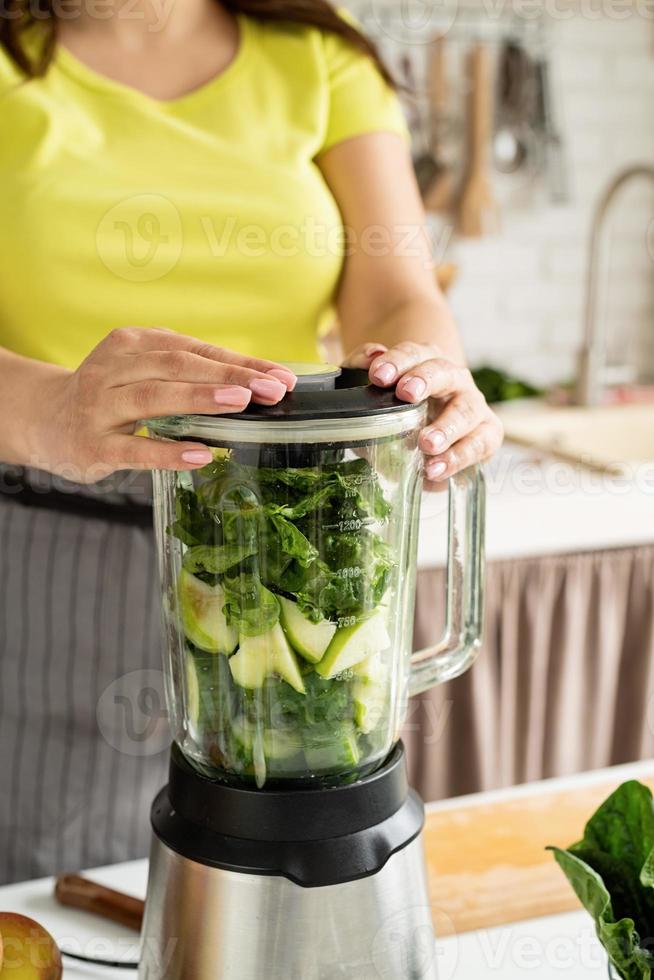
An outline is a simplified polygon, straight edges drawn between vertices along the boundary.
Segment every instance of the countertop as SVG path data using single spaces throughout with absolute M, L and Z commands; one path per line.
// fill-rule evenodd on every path
M 578 467 L 507 443 L 499 453 L 485 468 L 487 490 L 486 543 L 488 561 L 608 549 L 654 543 L 654 468 L 644 466 L 628 478 Z M 446 553 L 447 493 L 430 493 L 423 496 L 420 529 L 418 567 L 423 569 L 443 566 Z
M 433 911 L 439 934 L 436 946 L 440 980 L 525 980 L 606 980 L 606 962 L 587 914 L 576 911 L 514 921 L 542 909 L 574 908 L 574 898 L 551 858 L 543 853 L 544 843 L 569 844 L 580 835 L 584 821 L 609 791 L 627 778 L 638 778 L 654 783 L 654 763 L 647 762 L 429 805 L 425 838 Z M 45 879 L 0 887 L 0 908 L 33 916 L 52 932 L 62 947 L 89 955 L 130 959 L 138 956 L 138 939 L 131 931 L 81 912 L 58 907 L 52 896 L 53 881 Z M 137 861 L 87 872 L 88 877 L 140 897 L 146 893 L 147 861 Z M 65 977 L 69 980 L 136 976 L 131 972 L 96 968 L 66 961 Z M 492 924 L 509 915 L 512 920 L 499 926 Z

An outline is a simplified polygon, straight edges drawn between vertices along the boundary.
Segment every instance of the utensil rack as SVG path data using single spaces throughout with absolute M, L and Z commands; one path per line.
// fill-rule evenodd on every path
M 465 105 L 471 88 L 467 66 L 469 53 L 480 44 L 487 50 L 494 100 L 498 97 L 498 81 L 507 46 L 524 51 L 531 65 L 531 87 L 525 89 L 524 123 L 520 124 L 521 152 L 526 154 L 525 141 L 529 140 L 529 154 L 518 179 L 512 177 L 514 190 L 520 183 L 522 201 L 532 196 L 539 181 L 550 184 L 550 199 L 562 204 L 568 197 L 563 140 L 556 125 L 558 90 L 549 70 L 553 56 L 551 19 L 543 5 L 522 16 L 507 5 L 484 6 L 471 0 L 364 0 L 350 0 L 349 5 L 379 49 L 399 85 L 399 91 L 414 139 L 414 162 L 418 171 L 429 157 L 435 133 L 441 160 L 455 176 L 466 169 Z M 440 38 L 446 47 L 445 86 L 457 101 L 454 108 L 434 107 L 434 76 L 430 64 L 435 41 Z M 541 121 L 536 132 L 534 100 L 538 91 L 547 100 L 548 130 Z M 538 70 L 544 82 L 539 90 L 535 74 Z M 494 106 L 494 126 L 501 119 Z M 427 194 L 424 201 L 428 206 L 432 199 Z M 441 211 L 440 199 L 434 210 Z M 503 179 L 499 169 L 494 176 Z
M 483 7 L 471 4 L 455 5 L 434 0 L 400 0 L 396 3 L 367 0 L 367 3 L 351 4 L 366 31 L 384 47 L 388 45 L 413 46 L 428 44 L 433 38 L 444 34 L 448 42 L 467 44 L 480 42 L 499 45 L 514 39 L 532 50 L 541 51 L 549 46 L 549 20 L 544 9 L 533 11 L 527 19 L 510 10 L 489 12 Z

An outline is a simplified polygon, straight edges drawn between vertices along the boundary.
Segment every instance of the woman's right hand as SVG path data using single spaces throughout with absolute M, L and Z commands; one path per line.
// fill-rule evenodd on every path
M 83 483 L 91 483 L 122 469 L 193 469 L 207 464 L 213 457 L 207 448 L 195 442 L 165 442 L 134 435 L 139 420 L 167 415 L 239 413 L 252 401 L 264 405 L 276 404 L 297 383 L 292 371 L 274 362 L 246 357 L 168 330 L 149 328 L 125 328 L 112 331 L 73 372 L 56 370 L 37 394 L 40 407 L 31 437 L 32 465 Z

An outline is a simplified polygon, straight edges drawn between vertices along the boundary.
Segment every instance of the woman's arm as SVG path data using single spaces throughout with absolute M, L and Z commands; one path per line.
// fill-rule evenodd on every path
M 44 469 L 80 483 L 91 483 L 120 469 L 193 469 L 207 464 L 213 458 L 206 446 L 190 442 L 160 442 L 134 435 L 140 420 L 169 414 L 241 412 L 251 400 L 263 404 L 276 404 L 296 382 L 295 374 L 275 362 L 245 357 L 167 330 L 127 328 L 112 331 L 74 371 L 20 356 L 0 347 L 0 413 L 8 422 L 0 428 L 0 461 Z
M 347 232 L 347 255 L 338 298 L 338 311 L 347 363 L 369 369 L 372 381 L 385 386 L 396 386 L 398 397 L 407 401 L 419 401 L 427 393 L 434 399 L 435 421 L 424 430 L 420 444 L 428 457 L 427 476 L 440 481 L 469 464 L 487 459 L 502 444 L 502 425 L 486 403 L 467 370 L 459 334 L 448 307 L 435 282 L 431 251 L 425 227 L 425 219 L 406 144 L 398 135 L 375 133 L 349 139 L 325 152 L 317 161 L 338 203 Z

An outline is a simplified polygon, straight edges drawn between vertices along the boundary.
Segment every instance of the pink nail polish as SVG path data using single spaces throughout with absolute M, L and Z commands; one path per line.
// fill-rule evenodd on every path
M 397 375 L 397 370 L 391 363 L 383 363 L 376 368 L 373 373 L 374 378 L 383 384 L 389 384 L 394 380 Z
M 237 386 L 232 387 L 216 388 L 214 391 L 214 399 L 218 405 L 235 406 L 241 406 L 245 407 L 249 402 L 251 397 L 251 393 L 248 389 Z
M 296 385 L 297 379 L 295 375 L 290 370 L 286 370 L 282 368 L 277 368 L 268 370 L 266 373 L 276 378 L 286 387 L 288 391 L 292 391 Z
M 186 462 L 193 465 L 206 465 L 212 461 L 213 457 L 209 450 L 190 450 L 182 453 L 182 459 Z
M 439 430 L 436 430 L 429 433 L 429 435 L 424 439 L 430 449 L 436 452 L 442 451 L 447 445 L 447 438 L 443 432 Z
M 447 463 L 440 461 L 439 462 L 430 464 L 426 468 L 428 477 L 431 479 L 436 479 L 444 474 L 447 468 Z
M 403 385 L 403 392 L 405 393 L 411 398 L 416 401 L 423 397 L 426 391 L 426 384 L 421 378 L 412 378 Z
M 249 386 L 252 392 L 259 397 L 271 401 L 279 401 L 286 393 L 286 386 L 279 380 L 256 379 L 251 381 Z

